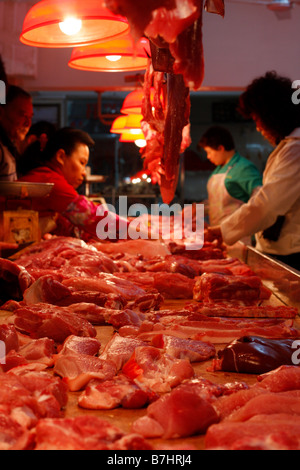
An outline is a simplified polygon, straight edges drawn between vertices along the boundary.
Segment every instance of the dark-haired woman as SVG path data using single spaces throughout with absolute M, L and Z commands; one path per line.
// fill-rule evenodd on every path
M 258 250 L 274 257 L 299 270 L 300 266 L 300 188 L 299 184 L 300 164 L 300 106 L 293 104 L 292 99 L 293 90 L 291 81 L 287 78 L 278 76 L 275 72 L 268 72 L 265 76 L 255 79 L 240 97 L 240 111 L 245 117 L 252 118 L 255 122 L 258 130 L 270 143 L 276 147 L 269 157 L 266 166 L 263 176 L 263 185 L 257 193 L 245 204 L 223 222 L 213 231 L 222 233 L 224 242 L 230 246 L 245 236 L 255 234 Z
M 218 225 L 236 210 L 244 203 L 248 201 L 251 196 L 262 184 L 262 179 L 258 170 L 254 164 L 242 156 L 236 151 L 234 141 L 230 132 L 225 128 L 221 126 L 211 126 L 203 135 L 198 144 L 198 146 L 203 148 L 207 155 L 207 157 L 216 167 L 210 176 L 207 186 L 209 221 L 210 225 Z
M 64 128 L 56 132 L 54 136 L 49 140 L 45 148 L 41 153 L 39 159 L 45 163 L 29 172 L 18 181 L 41 183 L 54 183 L 54 188 L 48 197 L 33 200 L 33 210 L 39 211 L 42 233 L 52 233 L 58 235 L 79 237 L 86 241 L 97 238 L 97 226 L 103 216 L 107 218 L 107 211 L 103 210 L 101 215 L 97 215 L 98 206 L 84 196 L 78 194 L 76 190 L 84 181 L 86 174 L 86 167 L 89 161 L 90 149 L 95 143 L 88 134 L 80 130 L 68 128 Z M 120 219 L 114 214 L 109 214 L 115 221 L 116 231 L 111 223 L 112 232 L 106 235 L 113 240 L 117 235 L 115 233 L 119 228 Z

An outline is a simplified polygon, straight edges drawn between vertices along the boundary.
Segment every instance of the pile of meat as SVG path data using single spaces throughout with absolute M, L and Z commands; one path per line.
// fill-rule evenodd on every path
M 250 387 L 242 381 L 220 385 L 209 381 L 195 373 L 194 364 L 209 361 L 214 372 L 222 369 L 222 360 L 217 358 L 217 345 L 228 345 L 242 337 L 255 337 L 265 342 L 284 341 L 292 348 L 300 334 L 293 324 L 298 311 L 294 308 L 269 306 L 266 301 L 271 295 L 261 281 L 246 265 L 237 259 L 227 258 L 223 247 L 216 241 L 205 242 L 203 249 L 194 253 L 175 243 L 150 242 L 142 240 L 100 244 L 87 244 L 77 239 L 58 237 L 34 245 L 15 261 L 0 259 L 1 309 L 8 312 L 0 327 L 0 363 L 0 418 L 0 449 L 77 449 L 150 450 L 156 447 L 150 443 L 153 438 L 171 439 L 206 434 L 206 448 L 299 448 L 297 421 L 300 386 L 299 369 L 287 362 L 279 355 L 278 363 L 272 362 L 267 375 L 258 375 L 258 384 Z M 130 432 L 125 432 L 97 415 L 97 411 L 118 408 L 146 410 L 144 416 L 135 421 Z M 79 415 L 74 418 L 67 415 L 68 396 L 75 391 Z M 111 327 L 111 340 L 106 344 L 100 339 L 103 326 Z M 185 302 L 185 307 L 176 308 L 177 299 Z M 85 414 L 83 410 L 95 410 L 95 414 Z M 292 416 L 292 425 L 286 425 Z

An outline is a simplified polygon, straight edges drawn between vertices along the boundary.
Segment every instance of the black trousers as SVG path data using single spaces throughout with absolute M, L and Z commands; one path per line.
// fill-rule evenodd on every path
M 284 263 L 291 267 L 300 271 L 300 252 L 296 253 L 295 253 L 288 255 L 280 255 L 268 254 L 268 256 Z

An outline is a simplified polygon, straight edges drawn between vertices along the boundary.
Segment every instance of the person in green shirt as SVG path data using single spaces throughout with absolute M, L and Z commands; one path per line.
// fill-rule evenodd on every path
M 203 148 L 207 155 L 207 157 L 216 167 L 209 178 L 207 187 L 208 197 L 208 206 L 209 222 L 210 226 L 214 226 L 218 225 L 242 205 L 247 202 L 257 189 L 262 186 L 262 177 L 255 164 L 243 157 L 236 151 L 234 141 L 230 132 L 225 128 L 221 126 L 211 126 L 204 134 L 199 141 L 198 146 Z

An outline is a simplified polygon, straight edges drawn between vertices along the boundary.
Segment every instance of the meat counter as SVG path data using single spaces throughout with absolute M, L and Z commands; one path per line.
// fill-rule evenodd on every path
M 259 253 L 254 249 L 239 243 L 228 251 L 228 256 L 235 256 L 244 262 L 261 277 L 265 285 L 272 290 L 272 295 L 268 302 L 269 305 L 287 305 L 299 308 L 300 304 L 299 292 L 300 280 L 300 273 Z M 81 391 L 68 392 L 68 402 L 64 413 L 64 417 L 89 416 L 98 416 L 118 427 L 126 433 L 130 433 L 133 422 L 146 415 L 146 408 L 136 409 L 126 409 L 121 407 L 108 410 L 88 410 L 78 406 L 78 401 Z M 194 363 L 193 368 L 196 375 L 210 381 L 214 384 L 244 383 L 250 386 L 257 384 L 257 375 L 211 370 L 211 360 Z M 162 439 L 154 438 L 148 440 L 155 449 L 192 449 L 201 450 L 205 448 L 204 444 L 205 434 L 198 435 L 176 439 Z M 97 338 L 101 344 L 101 350 L 103 350 L 114 334 L 114 328 L 110 326 L 96 326 Z M 182 309 L 186 304 L 186 300 L 169 300 L 164 302 L 164 308 L 176 311 Z M 0 311 L 1 322 L 4 323 L 9 316 L 7 311 Z M 219 343 L 215 347 L 217 352 L 224 348 L 225 344 Z M 295 326 L 299 329 L 299 318 L 295 318 Z

